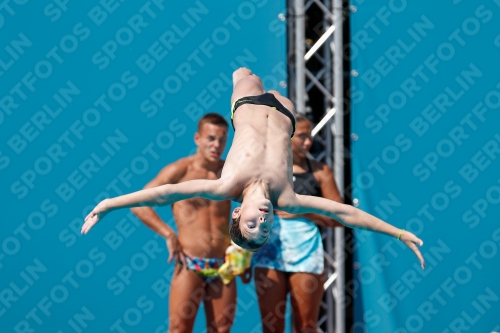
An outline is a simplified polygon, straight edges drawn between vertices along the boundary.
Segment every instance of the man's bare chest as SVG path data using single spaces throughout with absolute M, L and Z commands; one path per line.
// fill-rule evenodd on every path
M 195 168 L 189 167 L 184 174 L 178 181 L 179 183 L 191 180 L 201 179 L 214 180 L 218 179 L 220 176 L 220 170 L 216 171 L 209 170 L 201 168 Z
M 187 181 L 201 179 L 214 180 L 218 179 L 220 175 L 220 171 L 216 172 L 209 170 L 197 168 L 189 168 L 183 176 L 178 182 L 179 183 Z M 211 207 L 221 206 L 223 204 L 220 202 L 214 201 L 198 197 L 189 199 L 183 200 L 179 202 L 182 206 L 186 205 L 196 210 Z

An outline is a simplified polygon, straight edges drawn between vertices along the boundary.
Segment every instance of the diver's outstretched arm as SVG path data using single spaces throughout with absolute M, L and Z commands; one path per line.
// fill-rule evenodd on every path
M 298 214 L 313 213 L 320 214 L 334 219 L 351 228 L 356 228 L 365 229 L 385 234 L 396 238 L 397 237 L 407 245 L 415 254 L 419 260 L 423 269 L 425 268 L 425 261 L 417 245 L 422 246 L 424 242 L 410 232 L 399 229 L 381 220 L 374 216 L 354 207 L 323 198 L 296 194 L 292 203 L 280 208 L 290 213 Z
M 168 184 L 156 187 L 146 189 L 102 201 L 88 214 L 82 227 L 81 232 L 85 234 L 110 211 L 122 208 L 148 206 L 160 206 L 169 205 L 181 200 L 197 197 L 201 197 L 212 200 L 223 200 L 227 199 L 225 194 L 222 189 L 222 183 L 221 179 L 215 180 L 209 180 L 200 179 L 196 180 L 192 180 L 176 184 Z

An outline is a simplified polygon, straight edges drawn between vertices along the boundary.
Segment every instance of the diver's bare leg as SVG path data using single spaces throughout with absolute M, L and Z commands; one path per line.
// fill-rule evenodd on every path
M 231 102 L 232 103 L 238 99 L 243 97 L 250 96 L 254 96 L 261 95 L 265 93 L 263 85 L 261 80 L 259 77 L 252 74 L 251 71 L 245 68 L 240 68 L 233 73 L 233 92 Z

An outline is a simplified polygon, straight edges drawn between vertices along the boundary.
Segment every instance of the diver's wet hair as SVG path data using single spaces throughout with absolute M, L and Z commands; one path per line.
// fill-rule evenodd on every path
M 237 218 L 233 218 L 232 223 L 230 227 L 229 233 L 232 240 L 235 244 L 251 252 L 255 252 L 266 243 L 267 239 L 263 242 L 259 243 L 253 240 L 249 240 L 242 235 L 240 228 L 240 216 Z
M 235 243 L 240 246 L 241 243 L 245 240 L 243 236 L 239 227 L 240 217 L 240 216 L 232 219 L 232 222 L 230 226 L 230 231 L 229 229 L 230 236 L 234 243 Z

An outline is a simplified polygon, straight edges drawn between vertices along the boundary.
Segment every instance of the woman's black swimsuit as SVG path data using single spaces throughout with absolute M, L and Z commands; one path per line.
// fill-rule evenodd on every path
M 307 165 L 308 167 L 308 171 L 301 173 L 293 173 L 294 192 L 298 194 L 314 196 L 321 197 L 322 195 L 321 191 L 321 187 L 318 181 L 314 176 L 311 165 L 309 159 L 306 158 Z

